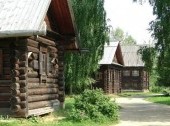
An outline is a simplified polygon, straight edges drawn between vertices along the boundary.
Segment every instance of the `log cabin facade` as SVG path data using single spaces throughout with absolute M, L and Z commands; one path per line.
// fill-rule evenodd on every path
M 32 0 L 34 1 L 26 0 L 5 0 L 0 3 L 1 8 L 0 17 L 0 115 L 7 114 L 16 117 L 26 117 L 34 115 L 40 115 L 48 113 L 53 111 L 60 106 L 63 106 L 65 97 L 64 76 L 64 52 L 68 50 L 80 50 L 77 41 L 77 33 L 74 16 L 69 0 Z
M 137 90 L 144 91 L 149 89 L 149 76 L 147 71 L 145 70 L 144 63 L 141 58 L 141 55 L 137 53 L 140 48 L 140 46 L 138 45 L 131 45 L 127 46 L 123 45 L 125 46 L 120 46 L 122 47 L 122 51 L 124 62 L 125 65 L 124 65 L 122 73 L 122 89 L 125 90 Z
M 121 71 L 124 64 L 124 63 L 122 55 L 121 48 L 119 42 L 110 42 L 109 44 L 105 44 L 104 49 L 104 53 L 102 58 L 100 62 L 99 60 L 100 67 L 96 75 L 95 80 L 96 78 L 96 83 L 94 84 L 94 88 L 99 88 L 103 89 L 104 92 L 110 94 L 114 93 L 116 94 L 121 92 Z

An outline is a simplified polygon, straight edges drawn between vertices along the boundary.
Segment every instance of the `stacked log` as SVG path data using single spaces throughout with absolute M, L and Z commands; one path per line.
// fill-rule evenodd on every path
M 10 86 L 11 88 L 11 92 L 12 96 L 10 100 L 11 108 L 12 113 L 13 111 L 14 116 L 19 117 L 27 117 L 27 74 L 28 58 L 26 45 L 27 45 L 26 41 L 18 41 L 11 45 L 11 49 L 10 47 L 11 52 L 10 56 L 11 64 L 11 74 L 12 82 Z
M 58 57 L 58 51 L 56 47 L 56 43 L 55 42 L 42 37 L 34 38 L 32 37 L 27 40 L 29 48 L 28 49 L 29 52 L 32 52 L 32 57 L 29 58 L 28 65 L 28 83 L 27 88 L 28 86 L 28 98 L 27 96 L 28 104 L 28 113 L 29 117 L 31 112 L 31 114 L 36 114 L 38 109 L 39 112 L 41 110 L 42 112 L 39 113 L 43 113 L 43 108 L 45 110 L 49 107 L 53 108 L 54 106 L 58 104 L 58 96 L 59 98 L 58 91 L 58 62 L 55 62 L 52 66 L 50 63 L 52 62 L 48 60 L 51 59 L 57 59 Z M 46 63 L 47 62 L 46 74 L 42 74 L 40 71 L 40 66 L 39 64 L 38 69 L 34 63 L 38 63 L 38 65 L 40 61 L 40 57 L 39 53 L 47 54 L 46 55 L 47 59 Z M 51 70 L 48 69 L 50 68 Z
M 3 42 L 1 42 L 0 45 L 0 79 L 1 77 L 0 84 L 0 108 L 10 108 L 10 95 L 11 97 L 10 88 L 11 81 L 10 72 L 10 58 L 9 60 L 10 55 L 9 46 L 9 42 L 5 41 Z

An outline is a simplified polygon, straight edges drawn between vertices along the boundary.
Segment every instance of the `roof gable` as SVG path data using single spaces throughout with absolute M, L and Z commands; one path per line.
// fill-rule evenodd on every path
M 109 44 L 105 44 L 104 49 L 104 53 L 102 58 L 99 62 L 99 64 L 117 64 L 121 65 L 125 64 L 123 62 L 122 54 L 119 42 L 110 42 Z M 114 61 L 116 58 L 116 62 Z

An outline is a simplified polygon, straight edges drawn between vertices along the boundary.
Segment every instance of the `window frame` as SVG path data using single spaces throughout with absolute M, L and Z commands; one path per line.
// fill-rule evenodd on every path
M 130 70 L 123 70 L 123 76 L 128 77 L 130 76 Z
M 139 70 L 133 70 L 132 72 L 132 76 L 135 77 L 139 77 L 140 75 Z

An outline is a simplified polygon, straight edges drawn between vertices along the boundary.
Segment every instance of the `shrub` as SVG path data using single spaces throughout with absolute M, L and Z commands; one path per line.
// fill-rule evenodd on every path
M 71 113 L 70 114 L 70 119 L 74 120 L 75 121 L 80 121 L 90 119 L 96 121 L 102 121 L 106 118 L 113 119 L 113 120 L 117 120 L 118 118 L 118 105 L 114 102 L 113 101 L 111 102 L 109 97 L 104 95 L 102 91 L 98 89 L 96 90 L 85 90 L 81 95 L 77 96 L 74 98 L 75 100 L 74 106 Z
M 162 90 L 165 88 L 158 86 L 153 85 L 150 87 L 150 91 L 155 93 L 159 93 L 164 91 Z

